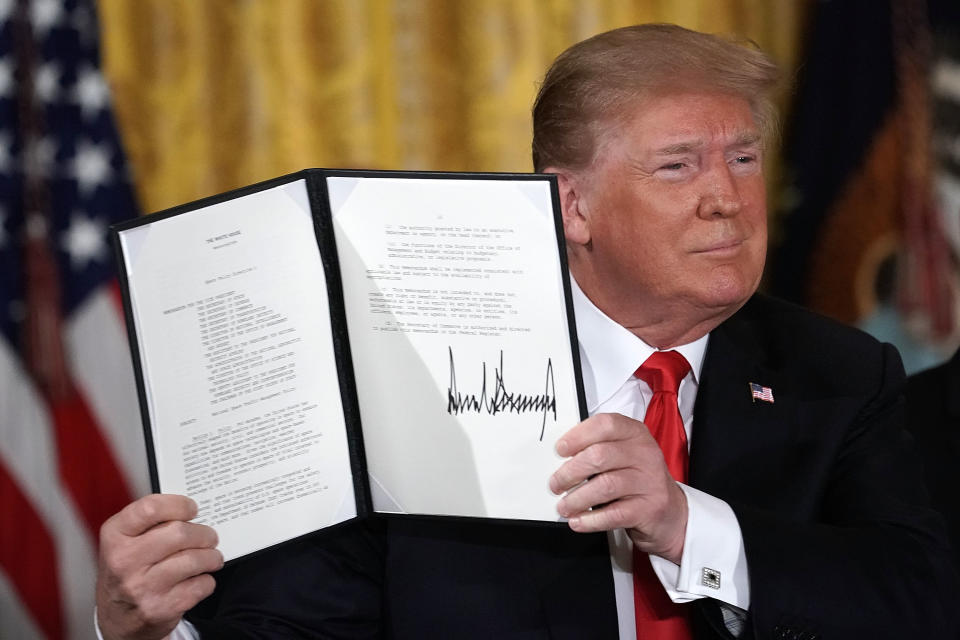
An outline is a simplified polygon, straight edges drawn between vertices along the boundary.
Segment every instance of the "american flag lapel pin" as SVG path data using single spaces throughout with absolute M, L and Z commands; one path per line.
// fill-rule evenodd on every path
M 773 404 L 774 400 L 772 389 L 769 387 L 763 386 L 753 382 L 749 383 L 752 401 L 755 402 L 759 399 L 759 400 Z

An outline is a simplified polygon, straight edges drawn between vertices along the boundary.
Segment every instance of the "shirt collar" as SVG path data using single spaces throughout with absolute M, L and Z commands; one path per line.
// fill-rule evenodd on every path
M 590 412 L 609 398 L 631 378 L 638 367 L 656 350 L 634 334 L 607 316 L 588 299 L 571 275 L 572 297 L 579 343 L 586 401 Z M 673 348 L 686 358 L 691 367 L 694 382 L 698 384 L 709 335 L 709 333 L 696 341 Z

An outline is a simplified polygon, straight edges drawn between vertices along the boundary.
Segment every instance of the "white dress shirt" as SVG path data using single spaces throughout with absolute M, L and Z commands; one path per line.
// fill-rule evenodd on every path
M 649 556 L 656 574 L 674 602 L 686 602 L 705 597 L 711 597 L 743 610 L 749 607 L 749 581 L 741 531 L 734 513 L 727 503 L 679 482 L 687 498 L 688 519 L 680 566 L 658 556 Z M 654 392 L 647 384 L 633 375 L 636 369 L 656 350 L 604 314 L 588 299 L 575 282 L 571 281 L 586 401 L 589 413 L 618 413 L 641 421 Z M 632 543 L 623 529 L 608 533 L 621 640 L 636 640 L 632 569 Z M 694 342 L 674 348 L 687 359 L 691 369 L 681 382 L 678 392 L 678 402 L 689 445 L 692 439 L 693 410 L 708 339 L 704 337 Z M 708 586 L 702 579 L 705 569 L 713 576 L 719 573 L 719 588 Z

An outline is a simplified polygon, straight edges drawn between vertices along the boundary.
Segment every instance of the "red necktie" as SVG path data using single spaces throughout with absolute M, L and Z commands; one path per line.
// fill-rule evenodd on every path
M 677 351 L 659 351 L 653 353 L 634 374 L 652 388 L 653 396 L 647 408 L 644 422 L 660 446 L 669 471 L 675 480 L 681 482 L 687 482 L 688 458 L 687 441 L 682 418 L 679 412 L 677 394 L 680 382 L 690 369 L 687 360 Z M 635 616 L 638 640 L 688 640 L 693 637 L 685 607 L 671 601 L 654 571 L 646 554 L 633 547 Z

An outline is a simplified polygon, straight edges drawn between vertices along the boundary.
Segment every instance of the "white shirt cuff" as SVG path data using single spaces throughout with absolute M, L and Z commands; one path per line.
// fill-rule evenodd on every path
M 164 640 L 200 640 L 200 636 L 195 627 L 190 622 L 185 619 L 181 619 L 177 626 Z M 100 630 L 97 618 L 97 610 L 95 606 L 94 611 L 94 627 L 97 640 L 104 640 Z
M 686 496 L 688 505 L 688 518 L 681 561 L 679 566 L 663 558 L 651 555 L 650 560 L 655 572 L 671 599 L 679 603 L 709 597 L 745 610 L 749 609 L 750 599 L 749 579 L 742 535 L 737 519 L 732 509 L 726 502 L 678 482 Z

